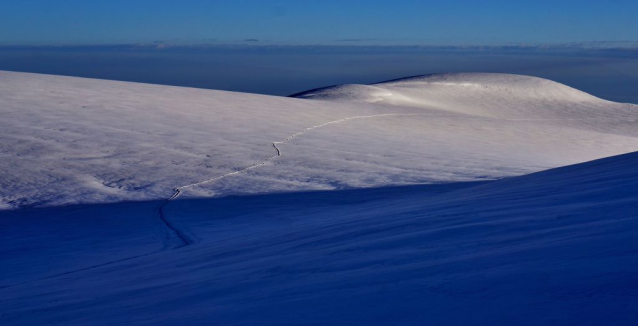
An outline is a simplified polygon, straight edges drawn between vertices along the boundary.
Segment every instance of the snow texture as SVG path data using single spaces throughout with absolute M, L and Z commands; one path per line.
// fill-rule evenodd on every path
M 0 324 L 5 325 L 149 325 L 324 325 L 328 324 L 535 325 L 633 325 L 638 317 L 638 219 L 638 153 L 638 106 L 605 101 L 558 83 L 532 77 L 496 74 L 450 74 L 413 77 L 370 85 L 345 85 L 308 91 L 291 98 L 0 71 Z
M 604 101 L 555 82 L 531 77 L 495 74 L 460 74 L 417 77 L 366 86 L 344 86 L 305 93 L 298 97 L 331 100 L 316 101 L 207 90 L 20 73 L 0 72 L 0 173 L 0 202 L 3 207 L 28 207 L 161 199 L 169 198 L 177 187 L 187 185 L 189 195 L 205 197 L 290 191 L 321 190 L 496 179 L 638 150 L 637 106 Z M 274 159 L 273 143 L 302 131 L 309 131 L 279 146 L 286 156 Z M 245 169 L 269 160 L 259 169 Z

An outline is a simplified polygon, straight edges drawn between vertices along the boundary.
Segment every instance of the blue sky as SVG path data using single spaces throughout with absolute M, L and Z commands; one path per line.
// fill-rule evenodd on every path
M 158 41 L 181 44 L 204 43 L 252 43 L 247 39 L 258 40 L 259 44 L 338 44 L 421 45 L 500 45 L 512 43 L 560 43 L 569 42 L 638 40 L 638 1 L 612 0 L 551 0 L 482 0 L 420 1 L 404 0 L 384 1 L 376 0 L 356 1 L 298 0 L 294 1 L 280 0 L 107 0 L 1 0 L 0 5 L 0 45 L 34 45 L 147 43 Z

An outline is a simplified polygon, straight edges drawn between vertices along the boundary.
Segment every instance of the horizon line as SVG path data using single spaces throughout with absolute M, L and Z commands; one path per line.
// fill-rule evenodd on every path
M 488 50 L 492 49 L 563 50 L 567 49 L 588 50 L 638 50 L 638 41 L 625 40 L 621 41 L 595 41 L 551 43 L 525 43 L 481 44 L 450 44 L 446 45 L 428 44 L 364 44 L 358 41 L 337 40 L 337 43 L 293 44 L 263 42 L 255 39 L 249 39 L 251 41 L 218 43 L 217 42 L 187 43 L 158 41 L 148 42 L 125 42 L 103 43 L 82 43 L 42 44 L 0 44 L 0 49 L 27 49 L 48 48 L 52 49 L 61 48 L 93 49 L 108 48 L 130 48 L 159 49 L 200 48 L 375 48 L 420 49 L 452 49 L 464 50 L 473 49 L 477 50 L 484 49 Z

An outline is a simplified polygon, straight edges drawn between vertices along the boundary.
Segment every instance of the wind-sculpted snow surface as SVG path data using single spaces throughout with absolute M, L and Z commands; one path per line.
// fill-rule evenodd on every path
M 160 206 L 159 210 L 160 218 L 171 234 L 179 241 L 177 248 L 193 243 L 192 241 L 173 225 L 167 217 L 165 211 L 166 205 L 180 196 L 185 189 L 194 187 L 218 181 L 231 176 L 263 166 L 267 164 L 276 158 L 282 156 L 281 149 L 277 146 L 287 142 L 311 130 L 323 127 L 331 124 L 347 122 L 348 120 L 370 118 L 374 118 L 390 116 L 415 116 L 426 115 L 424 114 L 377 114 L 379 115 L 359 116 L 350 117 L 328 122 L 306 128 L 303 130 L 289 136 L 284 140 L 273 142 L 272 146 L 276 152 L 274 155 L 262 161 L 239 170 L 194 183 L 177 187 L 174 190 L 173 194 Z
M 182 223 L 195 233 L 201 242 L 178 249 L 160 252 L 0 289 L 0 320 L 3 325 L 48 324 L 81 325 L 145 324 L 300 325 L 352 324 L 417 325 L 557 325 L 574 324 L 597 325 L 635 325 L 638 297 L 635 276 L 638 272 L 637 213 L 638 157 L 636 153 L 499 181 L 368 189 L 262 195 L 174 201 L 167 209 L 170 215 L 180 214 Z M 138 227 L 121 220 L 119 243 L 135 244 Z M 93 251 L 69 241 L 68 250 L 81 257 Z M 70 228 L 85 208 L 77 208 L 78 216 L 55 222 Z M 91 223 L 74 229 L 95 231 Z M 107 204 L 100 211 L 110 211 Z
M 439 108 L 443 110 L 480 116 L 506 119 L 571 120 L 603 119 L 613 117 L 620 118 L 635 114 L 626 109 L 632 105 L 621 105 L 600 99 L 586 93 L 559 83 L 540 78 L 506 74 L 465 73 L 467 74 L 438 74 L 403 78 L 370 85 L 341 85 L 313 90 L 293 95 L 293 97 L 351 103 L 364 102 L 400 106 Z
M 272 157 L 272 142 L 313 126 L 350 117 L 391 114 L 380 118 L 355 120 L 340 124 L 331 124 L 287 143 L 287 157 L 263 167 L 189 188 L 190 196 L 218 196 L 279 191 L 323 190 L 496 179 L 638 150 L 638 111 L 635 106 L 604 101 L 557 83 L 532 77 L 486 74 L 427 76 L 358 87 L 362 89 L 373 88 L 374 101 L 351 101 L 353 96 L 317 101 L 185 88 L 18 73 L 0 72 L 0 173 L 0 205 L 6 208 L 164 199 L 177 187 L 232 173 Z
M 638 150 L 638 106 L 605 101 L 558 83 L 531 77 L 495 74 L 453 74 L 421 76 L 368 85 L 344 85 L 305 92 L 291 98 L 0 71 L 0 325 L 39 324 L 433 324 L 632 324 L 636 318 L 636 233 L 636 153 L 533 174 L 525 174 Z
M 259 167 L 268 163 L 277 157 L 281 156 L 281 150 L 277 145 L 283 144 L 302 134 L 314 129 L 323 127 L 332 124 L 345 122 L 349 120 L 367 118 L 371 118 L 389 116 L 400 116 L 405 115 L 412 116 L 416 116 L 421 114 L 377 114 L 379 115 L 359 116 L 350 117 L 324 123 L 306 128 L 301 131 L 291 135 L 282 141 L 276 141 L 271 144 L 276 152 L 276 154 L 258 163 L 242 169 L 219 176 L 175 188 L 175 192 L 168 200 L 172 200 L 178 197 L 184 189 L 198 186 L 209 183 L 214 182 L 233 175 Z

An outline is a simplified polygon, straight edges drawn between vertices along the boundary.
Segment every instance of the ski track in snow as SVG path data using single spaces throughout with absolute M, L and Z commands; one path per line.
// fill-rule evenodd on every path
M 174 188 L 174 193 L 168 198 L 164 202 L 159 209 L 160 218 L 163 223 L 169 230 L 173 237 L 179 240 L 180 244 L 171 248 L 170 247 L 170 239 L 167 240 L 167 248 L 174 249 L 192 244 L 194 241 L 188 237 L 171 223 L 167 218 L 165 211 L 165 207 L 172 201 L 178 198 L 185 189 L 194 187 L 218 181 L 227 177 L 234 175 L 266 165 L 278 157 L 282 156 L 282 151 L 277 145 L 287 143 L 296 137 L 314 129 L 320 128 L 328 125 L 342 123 L 350 120 L 391 116 L 440 116 L 436 114 L 420 114 L 398 113 L 383 114 L 359 116 L 355 116 L 332 121 L 309 127 L 289 136 L 283 140 L 270 143 L 277 153 L 258 163 L 249 166 L 242 169 L 219 176 L 198 182 L 185 185 Z
M 134 259 L 152 255 L 167 250 L 175 249 L 187 246 L 193 244 L 195 241 L 187 236 L 168 219 L 164 208 L 172 201 L 179 197 L 183 190 L 189 188 L 209 183 L 259 167 L 267 164 L 276 158 L 282 156 L 282 150 L 276 145 L 288 142 L 294 138 L 314 129 L 320 128 L 332 124 L 341 123 L 350 120 L 356 119 L 371 118 L 387 116 L 441 116 L 436 114 L 410 114 L 392 113 L 390 114 L 383 114 L 363 116 L 355 116 L 332 121 L 306 128 L 301 131 L 294 134 L 281 141 L 272 142 L 271 145 L 275 150 L 276 154 L 259 163 L 254 164 L 248 167 L 216 177 L 202 181 L 177 187 L 172 195 L 163 202 L 159 209 L 159 214 L 161 222 L 169 230 L 169 235 L 164 242 L 164 250 L 158 250 L 147 253 L 90 266 L 74 270 L 52 275 L 37 279 L 0 287 L 0 289 L 4 289 L 40 281 L 106 266 Z M 174 240 L 179 240 L 179 245 L 171 244 Z
M 160 219 L 172 235 L 166 241 L 165 246 L 169 249 L 175 249 L 192 244 L 195 241 L 187 236 L 181 231 L 168 219 L 164 208 L 172 201 L 178 198 L 185 189 L 194 187 L 218 181 L 230 176 L 234 175 L 266 165 L 278 157 L 282 156 L 282 151 L 277 145 L 287 143 L 296 137 L 314 129 L 320 128 L 328 125 L 341 123 L 356 119 L 374 118 L 392 116 L 449 116 L 446 114 L 430 114 L 408 113 L 386 113 L 388 114 L 365 115 L 349 117 L 327 122 L 306 128 L 280 141 L 272 142 L 271 145 L 275 150 L 276 154 L 262 161 L 239 170 L 201 181 L 181 186 L 174 188 L 174 193 L 168 198 L 164 202 L 159 209 Z M 556 119 L 517 119 L 500 119 L 506 121 L 552 121 L 575 120 L 595 120 L 599 118 L 572 119 L 574 118 Z M 179 245 L 170 246 L 171 238 L 180 241 Z M 474 117 L 479 119 L 487 117 Z
M 94 265 L 33 280 L 4 286 L 0 287 L 0 289 L 4 289 L 26 284 L 93 269 L 118 263 L 159 253 L 168 250 L 184 247 L 196 243 L 177 227 L 168 219 L 164 208 L 172 201 L 178 198 L 185 189 L 194 187 L 213 182 L 259 167 L 264 166 L 278 157 L 282 156 L 282 151 L 277 145 L 286 143 L 299 136 L 311 130 L 333 124 L 342 123 L 350 120 L 391 116 L 449 116 L 446 114 L 429 114 L 407 113 L 389 113 L 383 114 L 359 116 L 355 116 L 327 122 L 306 128 L 301 131 L 291 135 L 280 141 L 272 142 L 271 145 L 275 150 L 276 154 L 260 162 L 239 170 L 198 182 L 185 185 L 174 188 L 174 192 L 169 198 L 165 199 L 159 209 L 159 214 L 161 222 L 169 230 L 169 235 L 165 241 L 164 246 L 164 250 L 158 250 L 143 254 Z M 599 118 L 569 119 L 544 119 L 500 119 L 506 121 L 534 121 L 575 120 L 595 120 Z M 170 244 L 175 240 L 179 240 L 179 245 Z M 486 117 L 474 117 L 479 119 L 483 119 Z

